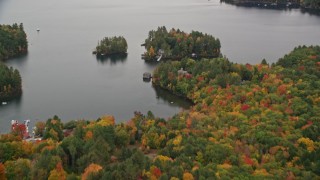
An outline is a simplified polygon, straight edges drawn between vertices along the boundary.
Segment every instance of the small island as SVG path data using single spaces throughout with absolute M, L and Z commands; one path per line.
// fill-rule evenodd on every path
M 0 103 L 1 103 L 20 97 L 22 93 L 22 88 L 21 77 L 19 71 L 10 67 L 10 68 L 4 64 L 0 62 Z
M 0 25 L 0 60 L 5 60 L 15 56 L 26 54 L 28 50 L 28 46 L 27 37 L 22 23 L 19 25 L 15 23 L 16 24 L 10 25 Z
M 93 54 L 95 54 L 98 56 L 103 56 L 114 55 L 127 54 L 127 51 L 128 47 L 127 42 L 125 38 L 121 36 L 115 36 L 113 37 L 106 37 L 102 40 L 98 42 L 98 44 L 93 52 Z
M 152 60 L 171 59 L 179 60 L 185 57 L 200 58 L 215 58 L 220 56 L 220 50 L 221 46 L 218 38 L 214 38 L 212 35 L 204 34 L 200 32 L 196 31 L 192 31 L 191 33 L 187 33 L 178 29 L 177 30 L 173 28 L 169 31 L 167 31 L 166 26 L 161 26 L 155 31 L 153 30 L 149 31 L 148 37 L 142 46 L 145 46 L 146 52 L 142 56 L 142 58 L 148 61 Z

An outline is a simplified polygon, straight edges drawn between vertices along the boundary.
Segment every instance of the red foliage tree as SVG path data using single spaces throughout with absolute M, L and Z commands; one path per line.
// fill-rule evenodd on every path
M 241 106 L 241 110 L 244 111 L 248 110 L 250 107 L 250 105 L 244 104 Z
M 249 165 L 253 165 L 255 163 L 253 161 L 250 157 L 246 156 L 244 158 L 244 162 Z
M 0 165 L 0 180 L 6 180 L 7 179 L 5 175 L 5 167 L 1 162 Z
M 26 126 L 23 124 L 16 124 L 18 125 L 14 125 L 12 128 L 12 132 L 13 134 L 18 136 L 22 138 L 23 138 L 25 133 L 26 133 Z
M 158 167 L 154 166 L 152 166 L 150 170 L 152 174 L 158 178 L 160 177 L 162 173 L 160 169 Z
M 277 89 L 277 92 L 281 95 L 286 94 L 287 90 L 287 88 L 285 84 L 280 85 Z

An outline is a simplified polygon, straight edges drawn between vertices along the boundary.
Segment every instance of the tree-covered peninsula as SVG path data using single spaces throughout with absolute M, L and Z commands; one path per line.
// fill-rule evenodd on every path
M 4 101 L 7 101 L 21 96 L 22 92 L 22 88 L 21 77 L 18 71 L 19 70 L 13 69 L 11 66 L 10 68 L 4 64 L 0 62 L 0 103 Z
M 127 49 L 128 47 L 127 42 L 125 38 L 121 36 L 115 36 L 113 37 L 106 37 L 100 41 L 99 40 L 98 44 L 93 52 L 95 54 L 99 56 L 106 56 L 116 54 L 125 54 L 127 53 Z
M 195 60 L 187 58 L 181 61 L 169 61 L 161 64 L 154 72 L 155 77 L 153 81 L 157 85 L 191 99 L 195 104 L 191 110 L 182 112 L 168 119 L 157 118 L 150 112 L 146 115 L 136 112 L 133 118 L 127 122 L 116 124 L 113 116 L 104 116 L 96 120 L 81 120 L 64 123 L 56 116 L 44 122 L 37 122 L 35 136 L 43 136 L 42 140 L 31 142 L 21 140 L 19 129 L 0 137 L 0 179 L 16 179 L 22 177 L 27 179 L 151 179 L 172 180 L 181 179 L 186 180 L 201 179 L 320 179 L 320 173 L 320 72 L 320 46 L 304 47 L 296 48 L 273 65 L 269 65 L 264 62 L 257 65 L 231 63 L 224 58 Z
M 15 56 L 27 53 L 28 49 L 28 46 L 27 37 L 23 27 L 22 23 L 19 25 L 15 23 L 16 24 L 10 25 L 0 25 L 0 60 L 4 60 Z
M 220 49 L 221 47 L 219 39 L 213 37 L 213 36 L 196 31 L 192 31 L 191 33 L 187 33 L 173 28 L 169 31 L 164 27 L 158 27 L 158 29 L 149 31 L 149 34 L 143 45 L 147 51 L 143 55 L 144 60 L 154 60 L 160 57 L 164 59 L 180 60 L 185 57 L 201 58 L 202 57 L 211 58 L 220 56 Z

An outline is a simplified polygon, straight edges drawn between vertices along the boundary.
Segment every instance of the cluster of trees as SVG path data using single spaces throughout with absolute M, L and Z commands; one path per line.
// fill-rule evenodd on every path
M 57 115 L 49 119 L 45 122 L 36 122 L 36 136 L 42 136 L 44 140 L 32 142 L 23 141 L 21 136 L 17 132 L 0 136 L 0 179 L 17 179 L 23 177 L 27 179 L 124 179 L 130 178 L 135 179 L 143 175 L 143 170 L 150 166 L 151 160 L 140 151 L 136 142 L 139 137 L 135 125 L 125 124 L 120 124 L 116 125 L 113 116 L 106 115 L 95 121 L 84 121 L 86 120 L 73 121 L 63 124 Z M 136 116 L 141 116 L 138 112 Z
M 301 3 L 301 5 L 305 8 L 313 9 L 318 10 L 320 10 L 320 0 L 302 0 Z
M 106 55 L 119 54 L 125 54 L 127 53 L 127 49 L 128 47 L 127 42 L 125 38 L 121 36 L 115 36 L 113 37 L 106 37 L 100 41 L 96 47 L 96 51 L 95 49 L 94 53 L 100 56 Z
M 10 25 L 0 25 L 0 60 L 4 60 L 14 56 L 20 55 L 26 53 L 28 50 L 28 46 L 27 37 L 23 27 L 22 23 L 19 25 L 15 23 L 16 24 Z
M 320 9 L 320 0 L 272 0 L 222 0 L 222 2 L 233 4 L 238 6 L 242 6 L 255 7 L 273 9 L 279 9 L 298 8 L 302 8 L 303 11 L 309 11 L 310 13 L 314 13 L 318 14 Z
M 179 116 L 169 121 L 171 124 L 176 118 L 176 128 L 183 127 L 188 130 L 186 141 L 190 140 L 190 130 L 196 138 L 207 137 L 206 141 L 212 141 L 214 145 L 219 145 L 222 149 L 220 153 L 224 156 L 213 156 L 211 162 L 216 164 L 212 170 L 215 176 L 231 178 L 237 177 L 252 176 L 277 179 L 292 178 L 299 176 L 305 178 L 319 178 L 320 173 L 318 170 L 320 166 L 319 156 L 320 134 L 319 94 L 320 82 L 320 46 L 296 47 L 293 52 L 280 59 L 277 63 L 270 66 L 265 62 L 258 65 L 245 65 L 229 63 L 226 59 L 216 59 L 196 61 L 188 59 L 178 62 L 167 62 L 160 65 L 155 71 L 153 80 L 155 84 L 192 100 L 196 103 L 192 110 L 183 117 Z M 200 155 L 195 157 L 196 161 L 201 158 L 201 165 L 205 164 L 215 152 L 220 150 L 217 146 L 211 154 L 207 152 L 209 144 L 203 144 L 197 148 L 206 147 L 201 151 L 197 150 L 190 153 Z M 177 70 L 182 67 L 189 72 L 188 76 L 179 74 Z M 198 139 L 193 143 L 189 142 L 188 151 L 202 141 Z M 196 70 L 202 67 L 201 74 Z M 181 157 L 181 152 L 177 152 L 178 156 Z M 171 146 L 167 144 L 164 149 Z M 173 156 L 168 149 L 171 158 Z
M 196 61 L 189 59 L 178 61 L 163 63 L 155 71 L 156 77 L 154 81 L 157 85 L 175 92 L 192 100 L 195 104 L 190 111 L 180 113 L 167 120 L 155 117 L 150 111 L 146 115 L 136 112 L 133 118 L 126 123 L 116 124 L 113 116 L 104 116 L 95 121 L 77 120 L 63 124 L 57 116 L 45 122 L 37 122 L 36 134 L 44 137 L 43 141 L 31 142 L 21 141 L 20 133 L 3 135 L 0 139 L 0 179 L 15 179 L 22 177 L 29 179 L 154 179 L 168 180 L 183 179 L 302 179 L 320 179 L 320 97 L 320 46 L 308 47 L 303 46 L 296 49 L 271 66 L 264 61 L 257 65 L 248 65 L 234 64 L 223 58 Z M 189 73 L 177 73 L 178 67 L 182 67 Z M 185 85 L 188 91 L 183 91 Z
M 247 81 L 254 81 L 252 82 L 260 81 L 263 77 L 263 72 L 258 72 L 258 68 L 253 68 L 250 64 L 244 65 L 231 63 L 227 58 L 204 59 L 197 61 L 189 58 L 185 58 L 180 61 L 175 61 L 160 63 L 158 67 L 154 70 L 153 79 L 154 84 L 170 91 L 177 95 L 185 97 L 191 100 L 195 100 L 193 97 L 194 91 L 202 88 L 207 86 L 209 82 L 213 85 L 216 85 L 225 88 L 230 85 L 239 85 Z M 182 74 L 178 72 L 182 69 L 187 72 Z M 255 69 L 252 72 L 251 69 Z
M 18 70 L 11 67 L 10 68 L 4 64 L 0 62 L 0 102 L 7 101 L 14 98 L 21 96 L 22 92 L 22 85 L 21 78 L 20 74 Z
M 219 39 L 213 37 L 213 36 L 196 31 L 192 31 L 190 34 L 173 28 L 169 31 L 164 27 L 158 27 L 157 31 L 153 30 L 149 31 L 149 35 L 144 44 L 146 51 L 143 56 L 145 60 L 153 60 L 158 56 L 162 55 L 163 58 L 168 59 L 180 59 L 186 57 L 191 57 L 191 56 L 200 58 L 201 57 L 216 57 L 220 56 L 220 49 L 221 47 Z

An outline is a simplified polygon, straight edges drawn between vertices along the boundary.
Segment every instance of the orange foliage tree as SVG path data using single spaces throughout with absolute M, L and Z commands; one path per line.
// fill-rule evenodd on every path
M 1 162 L 0 165 L 0 180 L 6 180 L 5 172 L 5 168 L 3 164 Z
M 194 178 L 192 174 L 188 172 L 185 172 L 183 175 L 183 180 L 194 180 Z
M 100 172 L 98 171 L 102 170 L 102 167 L 101 166 L 97 164 L 92 163 L 84 170 L 84 174 L 83 172 L 81 179 L 84 180 L 88 179 L 87 178 L 90 174 Z
M 58 164 L 57 162 L 56 168 L 50 171 L 50 175 L 48 179 L 49 180 L 66 180 L 67 173 L 64 170 L 61 162 L 59 162 Z

